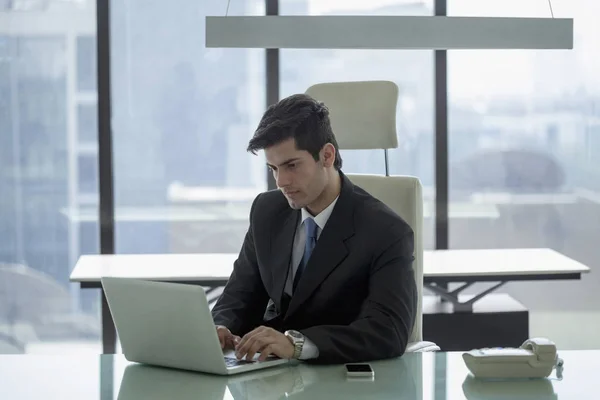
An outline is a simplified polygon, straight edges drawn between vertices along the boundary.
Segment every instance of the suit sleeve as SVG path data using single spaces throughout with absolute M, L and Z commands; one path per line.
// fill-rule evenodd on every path
M 255 209 L 259 200 L 260 194 L 253 202 L 250 213 L 250 224 L 238 257 L 234 264 L 233 272 L 228 281 L 221 296 L 213 308 L 212 313 L 215 324 L 225 326 L 234 334 L 242 336 L 262 323 L 264 313 L 269 298 L 261 278 L 258 266 L 254 242 L 255 226 Z
M 370 269 L 369 291 L 357 318 L 350 325 L 324 325 L 311 327 L 300 331 L 314 343 L 319 350 L 318 358 L 310 361 L 317 363 L 336 363 L 359 362 L 397 357 L 404 354 L 415 321 L 417 302 L 417 290 L 412 267 L 414 242 L 413 231 L 403 232 L 390 235 L 391 239 L 377 252 Z

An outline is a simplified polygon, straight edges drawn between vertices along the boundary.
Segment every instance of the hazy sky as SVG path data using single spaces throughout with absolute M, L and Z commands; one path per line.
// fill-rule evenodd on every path
M 548 4 L 548 0 L 448 0 L 448 10 L 451 15 L 473 15 L 482 16 L 487 14 L 491 16 L 510 16 L 533 17 L 550 17 L 550 9 Z M 331 12 L 338 10 L 371 10 L 388 5 L 396 5 L 404 3 L 410 4 L 421 3 L 432 9 L 434 0 L 341 0 L 310 0 L 310 9 L 312 14 L 317 14 Z M 566 17 L 569 12 L 573 7 L 571 3 L 581 3 L 581 1 L 575 0 L 552 0 L 552 6 L 555 13 L 555 17 Z M 586 2 L 591 2 L 595 0 L 586 0 Z
M 597 72 L 600 68 L 600 25 L 595 21 L 600 13 L 600 0 L 551 0 L 555 18 L 574 18 L 575 34 L 575 50 L 560 51 L 552 50 L 528 51 L 496 50 L 452 51 L 449 55 L 449 78 L 450 90 L 454 98 L 473 99 L 483 96 L 512 95 L 528 95 L 546 90 L 555 92 L 585 84 L 588 89 L 600 91 L 600 76 Z M 548 0 L 448 0 L 448 13 L 452 16 L 498 16 L 521 17 L 551 17 Z M 346 10 L 364 10 L 365 14 L 384 6 L 396 4 L 418 2 L 413 0 L 310 0 L 310 14 L 315 15 L 340 12 Z M 433 0 L 420 1 L 428 8 L 433 9 Z

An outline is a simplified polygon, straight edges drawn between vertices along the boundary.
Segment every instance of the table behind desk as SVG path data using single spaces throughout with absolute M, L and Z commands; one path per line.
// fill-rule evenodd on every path
M 473 313 L 473 304 L 479 304 L 484 310 L 487 303 L 482 303 L 492 290 L 509 281 L 520 280 L 579 279 L 589 268 L 551 249 L 505 249 L 501 250 L 444 250 L 424 252 L 424 284 L 427 289 L 448 301 L 424 309 L 424 338 L 439 343 L 448 329 L 447 325 L 468 330 L 452 335 L 453 342 L 442 348 L 446 350 L 461 350 L 473 348 L 469 338 L 472 330 L 499 332 L 498 327 L 514 325 L 514 338 L 498 345 L 506 346 L 528 336 L 528 319 L 514 299 L 499 300 L 505 305 L 505 312 L 497 314 L 496 318 L 512 318 L 511 320 L 495 319 L 493 313 L 485 312 Z M 71 275 L 71 281 L 80 283 L 82 288 L 101 288 L 100 279 L 104 276 L 124 277 L 197 284 L 210 288 L 224 286 L 229 278 L 237 254 L 144 254 L 140 255 L 90 255 L 81 257 Z M 443 286 L 449 282 L 465 282 L 463 289 L 476 282 L 497 280 L 498 284 L 467 301 L 459 295 L 461 290 L 449 290 Z M 103 309 L 104 334 L 115 330 L 108 310 Z M 439 309 L 451 305 L 452 313 Z M 486 321 L 495 321 L 495 324 L 482 324 L 484 316 Z M 458 319 L 462 321 L 467 325 L 457 324 Z M 483 335 L 479 338 L 484 341 L 487 336 Z M 430 334 L 435 334 L 436 340 Z
M 589 268 L 578 262 L 550 249 L 484 249 L 480 250 L 432 250 L 424 252 L 423 265 L 424 283 L 464 282 L 568 279 L 579 279 L 582 273 L 589 272 Z M 195 283 L 206 286 L 222 286 L 227 282 L 238 254 L 216 253 L 214 254 L 127 254 L 105 255 L 84 255 L 80 257 L 70 276 L 70 281 L 80 283 L 82 287 L 100 287 L 100 278 L 104 276 L 123 277 L 166 281 Z

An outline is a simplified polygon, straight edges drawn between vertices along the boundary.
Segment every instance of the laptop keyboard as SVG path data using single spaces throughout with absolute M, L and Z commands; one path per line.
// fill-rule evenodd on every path
M 256 363 L 256 361 L 239 360 L 235 358 L 233 358 L 225 357 L 224 359 L 227 367 L 234 367 L 239 366 Z

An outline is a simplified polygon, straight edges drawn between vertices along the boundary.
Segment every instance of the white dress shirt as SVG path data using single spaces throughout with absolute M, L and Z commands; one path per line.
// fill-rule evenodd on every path
M 339 196 L 333 200 L 331 204 L 320 213 L 314 217 L 304 208 L 301 209 L 301 218 L 296 230 L 293 246 L 292 254 L 292 258 L 290 266 L 291 270 L 286 282 L 285 293 L 292 297 L 293 287 L 293 281 L 297 270 L 304 254 L 304 249 L 306 241 L 306 231 L 304 227 L 304 221 L 308 218 L 313 218 L 318 227 L 317 232 L 317 242 L 330 216 L 339 197 Z M 318 348 L 306 337 L 302 352 L 299 358 L 303 360 L 308 359 L 317 358 L 319 354 Z

